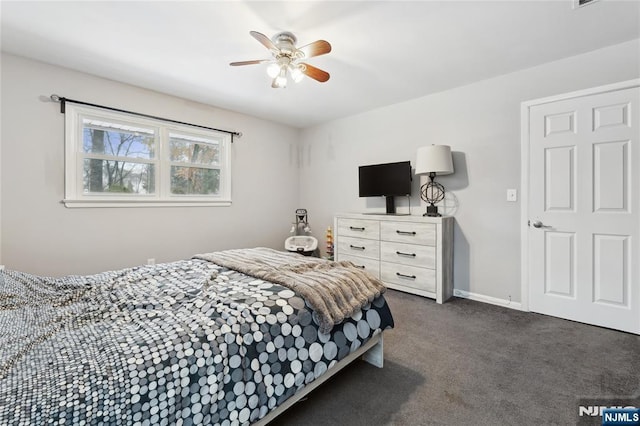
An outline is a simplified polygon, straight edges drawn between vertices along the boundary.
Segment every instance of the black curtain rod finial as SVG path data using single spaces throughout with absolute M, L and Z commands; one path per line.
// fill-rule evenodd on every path
M 49 95 L 52 102 L 59 102 L 60 104 L 60 113 L 65 113 L 65 104 L 66 98 L 60 96 L 56 94 Z

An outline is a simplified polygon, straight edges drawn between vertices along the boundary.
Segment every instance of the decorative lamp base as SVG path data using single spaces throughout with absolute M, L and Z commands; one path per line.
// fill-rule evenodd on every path
M 438 213 L 438 209 L 435 204 L 445 199 L 445 189 L 441 184 L 434 181 L 435 173 L 431 172 L 429 175 L 430 181 L 421 187 L 421 198 L 428 203 L 427 207 L 426 212 L 423 216 L 435 217 L 439 217 L 442 215 Z
M 438 209 L 437 206 L 433 205 L 429 205 L 428 207 L 427 205 L 426 213 L 422 215 L 424 216 L 435 217 L 439 217 L 442 215 L 438 213 Z

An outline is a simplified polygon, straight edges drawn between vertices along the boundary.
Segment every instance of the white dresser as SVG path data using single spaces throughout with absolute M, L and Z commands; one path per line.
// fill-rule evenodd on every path
M 442 303 L 453 295 L 452 267 L 453 247 L 453 217 L 436 217 L 348 214 L 340 214 L 334 218 L 335 240 L 335 258 L 340 261 L 347 260 L 364 269 L 383 281 L 387 287 L 436 299 L 437 303 Z

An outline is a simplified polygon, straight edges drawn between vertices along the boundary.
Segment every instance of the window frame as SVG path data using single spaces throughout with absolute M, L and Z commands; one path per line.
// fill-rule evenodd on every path
M 66 207 L 158 207 L 173 206 L 177 207 L 206 206 L 230 206 L 232 202 L 231 195 L 231 134 L 144 117 L 122 112 L 117 112 L 90 106 L 67 104 L 65 114 L 65 197 L 63 202 Z M 198 168 L 220 169 L 219 194 L 171 194 L 171 165 L 177 163 L 170 158 L 170 133 L 216 140 L 219 148 L 219 161 L 217 165 L 200 165 L 196 163 L 182 163 Z M 84 118 L 94 119 L 152 129 L 156 136 L 155 158 L 149 159 L 132 157 L 128 158 L 97 154 L 89 154 L 84 152 L 83 138 Z M 155 164 L 155 194 L 132 194 L 112 192 L 92 193 L 85 194 L 83 180 L 84 162 L 86 158 L 118 159 L 136 163 Z

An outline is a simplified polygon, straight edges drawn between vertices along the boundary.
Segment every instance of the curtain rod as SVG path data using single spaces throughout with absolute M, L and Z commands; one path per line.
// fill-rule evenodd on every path
M 148 118 L 179 124 L 226 133 L 231 135 L 231 142 L 234 143 L 234 136 L 238 137 L 242 137 L 242 133 L 238 132 L 215 128 L 200 125 L 191 123 L 174 120 L 142 113 L 135 112 L 101 105 L 75 100 L 59 96 L 55 94 L 51 94 L 50 99 L 55 102 L 60 102 L 60 112 L 65 114 L 65 103 L 69 102 L 82 105 L 96 107 L 113 111 L 131 114 Z

